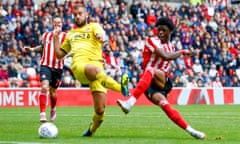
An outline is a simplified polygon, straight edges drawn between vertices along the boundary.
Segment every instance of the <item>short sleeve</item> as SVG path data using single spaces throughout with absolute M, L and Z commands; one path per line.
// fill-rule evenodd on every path
M 66 53 L 70 52 L 71 48 L 69 38 L 69 34 L 67 34 L 64 40 L 61 45 L 61 49 L 65 51 Z
M 105 31 L 104 30 L 101 26 L 100 24 L 96 23 L 94 23 L 93 27 L 94 35 L 98 34 L 105 35 Z
M 147 39 L 145 45 L 146 43 L 146 45 L 152 53 L 153 52 L 158 48 L 162 48 L 160 47 L 162 46 L 160 40 L 155 38 L 156 37 L 151 37 Z

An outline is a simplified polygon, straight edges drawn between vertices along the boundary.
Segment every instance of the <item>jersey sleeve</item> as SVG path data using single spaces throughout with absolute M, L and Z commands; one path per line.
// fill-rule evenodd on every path
M 41 37 L 40 45 L 44 46 L 48 32 L 44 32 Z
M 162 45 L 161 44 L 159 40 L 153 37 L 151 37 L 146 40 L 146 45 L 152 53 L 153 52 L 157 49 L 160 48 L 161 48 Z
M 66 33 L 64 32 L 62 32 L 62 36 L 60 40 L 62 45 L 62 43 L 63 43 L 66 37 Z
M 95 23 L 94 23 L 93 27 L 94 35 L 100 34 L 101 35 L 105 35 L 105 31 L 104 30 L 100 25 L 101 24 Z
M 70 43 L 69 36 L 70 38 L 69 34 L 70 36 L 69 32 L 67 35 L 66 33 L 66 36 L 63 41 L 61 45 L 61 49 L 67 53 L 70 52 L 71 48 Z

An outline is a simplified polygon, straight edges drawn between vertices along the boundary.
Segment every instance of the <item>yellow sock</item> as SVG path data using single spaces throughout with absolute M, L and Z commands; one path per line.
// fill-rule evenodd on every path
M 107 88 L 118 92 L 121 92 L 121 85 L 112 78 L 111 77 L 106 75 L 102 70 L 101 72 L 99 72 L 96 76 L 97 79 L 100 80 L 102 85 Z
M 95 113 L 94 114 L 92 118 L 92 123 L 90 127 L 90 130 L 93 134 L 99 126 L 100 126 L 103 121 L 105 117 L 105 112 L 101 115 L 99 115 Z

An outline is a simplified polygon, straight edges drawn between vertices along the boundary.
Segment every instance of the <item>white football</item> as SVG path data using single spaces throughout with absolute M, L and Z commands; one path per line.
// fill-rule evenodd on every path
M 58 134 L 58 129 L 55 124 L 54 124 L 50 122 L 45 122 L 47 123 L 44 123 L 40 126 L 38 130 L 38 135 L 39 133 L 40 138 L 56 138 Z

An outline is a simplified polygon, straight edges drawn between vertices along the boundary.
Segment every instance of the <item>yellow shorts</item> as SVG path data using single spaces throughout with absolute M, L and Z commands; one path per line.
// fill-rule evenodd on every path
M 104 63 L 97 61 L 93 61 L 87 60 L 85 61 L 79 61 L 76 63 L 72 64 L 71 68 L 75 78 L 78 80 L 83 84 L 89 84 L 90 89 L 93 93 L 93 91 L 97 91 L 106 93 L 107 91 L 107 89 L 103 86 L 99 80 L 91 81 L 88 80 L 85 74 L 85 69 L 86 65 L 93 65 L 97 67 L 103 71 L 104 71 L 103 64 Z

